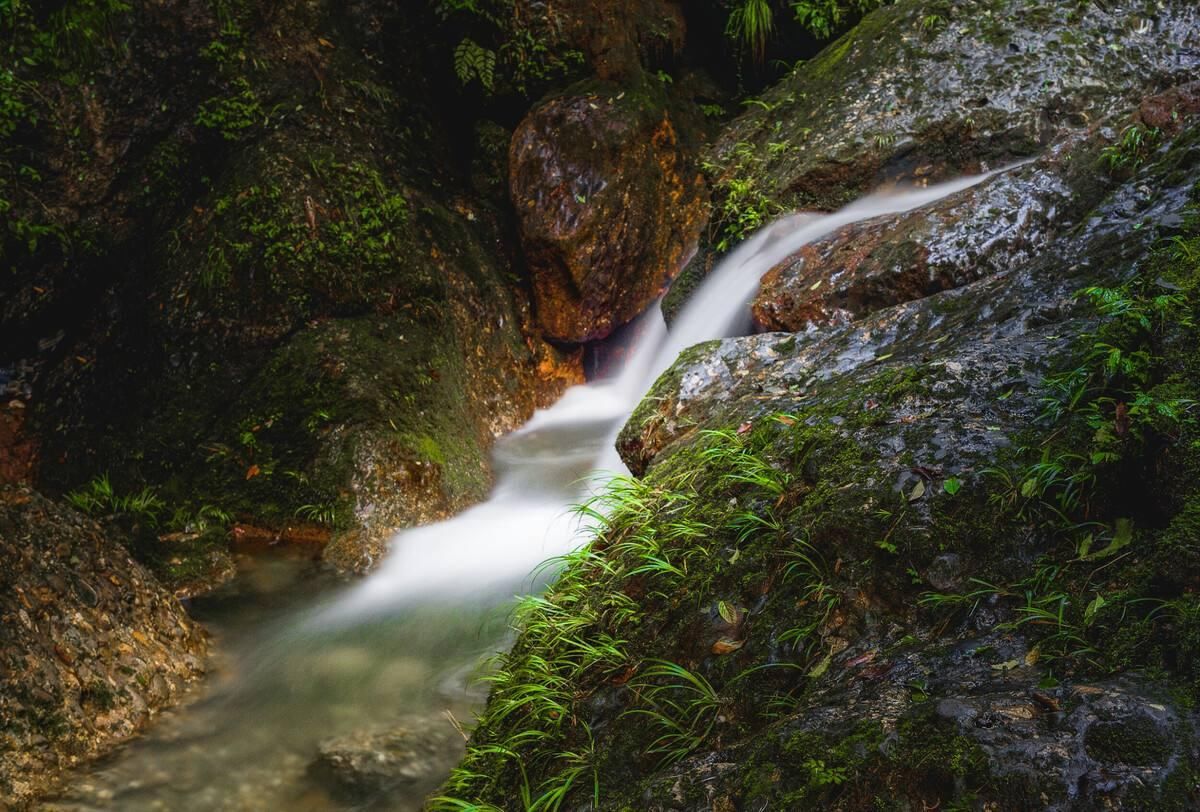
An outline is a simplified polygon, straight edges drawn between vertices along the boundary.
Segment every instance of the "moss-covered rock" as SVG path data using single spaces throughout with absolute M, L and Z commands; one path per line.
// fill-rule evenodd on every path
M 1196 803 L 1194 628 L 1194 418 L 1197 270 L 1199 131 L 1193 120 L 1074 226 L 962 287 L 869 311 L 850 324 L 710 342 L 688 349 L 659 380 L 623 429 L 618 445 L 637 480 L 619 481 L 600 504 L 607 516 L 592 546 L 574 555 L 560 581 L 518 613 L 522 635 L 500 666 L 486 711 L 446 795 L 507 808 L 525 793 L 599 800 L 600 809 L 698 810 L 769 807 L 830 809 L 1187 807 Z M 1130 363 L 1105 373 L 1115 353 Z M 1110 173 L 1093 155 L 1090 171 Z
M 52 137 L 56 126 L 24 124 L 16 149 L 56 156 L 42 190 L 53 214 L 95 222 L 103 237 L 86 260 L 72 255 L 55 266 L 31 246 L 9 245 L 17 273 L 6 278 L 16 310 L 1 319 L 22 341 L 5 344 L 2 361 L 28 359 L 40 370 L 27 424 L 44 441 L 38 480 L 48 489 L 73 490 L 105 474 L 119 495 L 150 487 L 164 504 L 152 533 L 190 536 L 217 516 L 292 536 L 298 524 L 334 537 L 331 558 L 342 568 L 363 570 L 380 557 L 391 530 L 456 511 L 486 493 L 490 480 L 487 451 L 494 435 L 513 428 L 580 375 L 578 358 L 536 339 L 526 290 L 511 261 L 510 224 L 504 211 L 470 200 L 471 156 L 461 157 L 438 131 L 453 124 L 436 102 L 438 76 L 427 65 L 446 54 L 415 33 L 432 24 L 432 9 L 379 15 L 373 8 L 297 2 L 263 7 L 237 2 L 205 7 L 114 8 L 110 23 L 132 47 L 77 70 L 97 87 L 92 105 L 63 109 L 64 120 L 95 118 L 95 139 L 109 128 L 120 134 L 123 159 L 77 169 Z M 124 77 L 112 62 L 140 76 L 157 65 L 159 45 L 170 33 L 171 91 L 144 111 L 140 102 L 159 86 L 157 77 L 130 106 Z M 152 561 L 166 579 L 193 585 L 211 546 L 188 544 Z M 66 92 L 72 77 L 30 68 L 29 78 Z M 68 170 L 89 181 L 87 199 L 69 193 Z M 392 41 L 419 42 L 421 47 L 394 50 Z
M 1192 78 L 1197 21 L 1194 4 L 1144 2 L 1110 10 L 1096 4 L 1027 3 L 1008 0 L 904 0 L 869 14 L 858 26 L 769 90 L 723 133 L 708 158 L 716 199 L 717 240 L 735 240 L 779 208 L 837 208 L 884 179 L 931 179 L 969 172 L 1034 154 L 1070 130 L 1086 127 L 1116 110 L 1127 109 L 1159 83 L 1174 84 Z

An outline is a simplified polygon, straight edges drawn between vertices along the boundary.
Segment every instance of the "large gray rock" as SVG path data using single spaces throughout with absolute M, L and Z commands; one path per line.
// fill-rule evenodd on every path
M 1004 2 L 987 0 L 903 1 L 869 15 L 858 27 L 773 87 L 723 134 L 711 153 L 718 190 L 732 178 L 753 178 L 764 192 L 785 207 L 837 207 L 885 177 L 934 177 L 958 174 L 1035 153 L 1068 131 L 1092 125 L 1116 111 L 1130 108 L 1148 91 L 1191 78 L 1200 62 L 1200 9 L 1186 0 L 1138 0 L 1116 5 Z
M 492 744 L 546 737 L 520 751 L 534 786 L 566 773 L 551 752 L 591 752 L 585 787 L 569 797 L 584 801 L 596 777 L 604 809 L 670 810 L 947 808 L 1080 810 L 1197 808 L 1197 715 L 1190 704 L 1197 671 L 1194 605 L 1198 428 L 1186 420 L 1123 447 L 1120 465 L 1086 457 L 1104 428 L 1121 432 L 1119 407 L 1099 402 L 1093 419 L 1043 420 L 1050 375 L 1088 363 L 1097 330 L 1123 330 L 1077 294 L 1083 286 L 1131 284 L 1130 291 L 1178 291 L 1195 314 L 1200 286 L 1188 257 L 1200 195 L 1200 127 L 1181 110 L 1182 130 L 1168 134 L 1133 177 L 1114 179 L 1091 152 L 1074 151 L 1096 188 L 1077 185 L 1057 154 L 904 217 L 866 224 L 868 254 L 917 240 L 933 254 L 963 238 L 993 248 L 964 254 L 955 286 L 912 289 L 836 318 L 810 319 L 802 332 L 776 332 L 704 343 L 686 350 L 649 391 L 617 439 L 622 457 L 642 483 L 616 497 L 607 530 L 548 597 L 501 668 L 519 674 L 594 643 L 620 648 L 604 668 L 548 667 L 565 675 L 566 723 L 508 710 L 520 694 L 501 685 L 476 733 L 467 766 L 484 777 L 452 786 L 469 797 L 499 803 L 515 791 L 517 767 L 482 750 Z M 1159 326 L 1154 350 L 1163 354 L 1145 386 L 1194 397 L 1199 370 L 1195 329 L 1184 316 Z M 1063 507 L 1024 483 L 1053 466 L 1097 479 L 1080 504 Z M 1127 555 L 1091 561 L 1081 544 L 1085 529 L 1115 542 L 1124 516 L 1137 516 Z M 1044 213 L 1022 227 L 1002 210 L 1026 204 Z M 631 603 L 627 619 L 594 608 L 621 594 Z M 556 638 L 560 613 L 570 620 L 570 650 Z M 1165 255 L 1166 238 L 1183 234 L 1184 247 Z M 731 630 L 713 641 L 718 614 Z M 1059 220 L 1044 214 L 1064 205 L 1073 211 Z M 871 272 L 884 281 L 893 268 L 880 264 Z M 853 248 L 850 232 L 832 246 Z M 689 674 L 655 666 L 665 659 Z

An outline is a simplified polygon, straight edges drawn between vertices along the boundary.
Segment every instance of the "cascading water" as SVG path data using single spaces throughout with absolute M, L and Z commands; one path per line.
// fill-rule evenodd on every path
M 669 334 L 657 307 L 652 307 L 637 345 L 619 378 L 571 388 L 552 408 L 537 413 L 524 427 L 498 442 L 495 453 L 497 484 L 489 500 L 447 521 L 399 533 L 392 552 L 377 573 L 346 595 L 322 617 L 331 621 L 376 613 L 416 601 L 459 600 L 465 595 L 511 594 L 539 563 L 577 547 L 581 528 L 571 518 L 567 507 L 585 497 L 588 471 L 598 471 L 591 483 L 623 467 L 610 442 L 620 424 L 631 412 L 644 392 L 684 349 L 702 341 L 744 333 L 750 324 L 749 304 L 764 273 L 803 246 L 850 223 L 917 208 L 980 182 L 985 176 L 974 176 L 930 187 L 876 192 L 831 215 L 792 214 L 762 229 L 723 259 L 686 305 Z
M 467 688 L 467 676 L 484 655 L 504 643 L 503 614 L 513 593 L 539 587 L 532 574 L 541 562 L 573 549 L 584 534 L 568 507 L 586 496 L 597 470 L 619 471 L 622 465 L 612 449 L 615 433 L 651 383 L 688 345 L 743 332 L 749 323 L 748 306 L 763 273 L 805 245 L 849 223 L 917 208 L 980 182 L 984 175 L 930 187 L 879 192 L 830 215 L 794 214 L 761 230 L 724 259 L 690 300 L 669 335 L 655 306 L 648 315 L 639 343 L 619 377 L 574 388 L 494 447 L 496 485 L 489 500 L 446 521 L 398 533 L 388 558 L 376 573 L 347 591 L 325 585 L 325 602 L 313 608 L 313 581 L 304 589 L 293 571 L 263 575 L 282 579 L 280 588 L 221 595 L 197 604 L 198 615 L 216 628 L 227 664 L 206 697 L 159 722 L 152 733 L 109 763 L 89 770 L 60 802 L 59 809 L 323 810 L 364 808 L 359 800 L 329 792 L 311 777 L 308 767 L 322 739 L 419 715 L 425 725 L 442 723 L 436 714 L 447 709 L 461 716 L 482 699 Z M 458 750 L 452 747 L 426 760 L 424 776 L 391 784 L 380 808 L 415 810 L 448 769 Z M 245 631 L 246 615 L 259 618 L 252 632 Z

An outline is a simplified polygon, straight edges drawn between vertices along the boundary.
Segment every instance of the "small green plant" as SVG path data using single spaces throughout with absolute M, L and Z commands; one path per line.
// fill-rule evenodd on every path
M 157 526 L 161 514 L 167 505 L 147 486 L 136 492 L 120 496 L 112 485 L 108 474 L 104 474 L 92 480 L 83 488 L 69 492 L 66 496 L 67 501 L 82 512 L 95 516 L 129 517 L 137 521 L 143 521 L 152 526 Z
M 633 687 L 647 707 L 633 707 L 625 714 L 648 717 L 658 735 L 645 751 L 649 754 L 661 756 L 660 768 L 683 759 L 708 738 L 716 724 L 722 702 L 714 688 L 705 678 L 669 661 L 655 660 L 643 671 L 638 682 Z
M 1141 166 L 1161 140 L 1162 134 L 1159 129 L 1147 127 L 1139 122 L 1125 127 L 1116 143 L 1102 150 L 1101 161 L 1111 172 L 1123 170 L 1134 170 Z
M 921 28 L 923 32 L 930 35 L 934 34 L 944 29 L 948 24 L 948 20 L 943 15 L 936 13 L 930 13 L 922 16 L 921 21 Z
M 238 77 L 233 83 L 231 91 L 226 95 L 211 98 L 200 105 L 195 118 L 196 124 L 219 132 L 226 141 L 238 141 L 243 139 L 255 128 L 266 123 L 268 117 L 261 104 L 258 94 L 244 77 Z
M 233 521 L 233 517 L 231 513 L 215 505 L 205 504 L 194 512 L 183 505 L 176 508 L 166 526 L 175 531 L 190 533 L 203 533 L 212 528 L 229 526 Z
M 821 39 L 829 39 L 835 32 L 854 18 L 890 2 L 890 0 L 788 0 L 796 21 Z
M 843 767 L 835 767 L 827 766 L 823 760 L 809 758 L 802 765 L 809 775 L 809 784 L 815 788 L 824 788 L 830 786 L 840 786 L 848 779 L 847 770 Z
M 310 522 L 328 527 L 336 527 L 339 522 L 339 514 L 338 505 L 331 503 L 305 504 L 296 509 L 295 514 L 298 517 Z
M 456 74 L 464 86 L 468 84 L 474 79 L 478 81 L 489 93 L 494 91 L 495 85 L 496 52 L 492 50 L 481 46 L 470 38 L 464 38 L 454 50 L 454 65 Z
M 761 62 L 765 55 L 767 42 L 774 29 L 774 13 L 769 0 L 739 0 L 729 14 L 726 27 L 726 35 L 745 46 L 751 53 L 756 61 Z

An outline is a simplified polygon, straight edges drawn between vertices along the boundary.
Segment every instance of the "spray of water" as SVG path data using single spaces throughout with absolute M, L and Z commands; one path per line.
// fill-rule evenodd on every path
M 879 191 L 835 213 L 822 215 L 803 213 L 788 215 L 756 233 L 723 259 L 685 307 L 669 334 L 655 306 L 625 369 L 617 378 L 572 388 L 552 408 L 538 412 L 523 428 L 499 441 L 494 452 L 497 483 L 489 500 L 445 521 L 400 532 L 393 541 L 391 553 L 378 571 L 318 615 L 320 623 L 343 623 L 420 603 L 473 600 L 490 602 L 538 584 L 523 582 L 542 562 L 577 547 L 585 533 L 568 508 L 586 495 L 590 472 L 622 472 L 624 468 L 612 448 L 614 435 L 649 386 L 685 348 L 706 340 L 745 333 L 750 321 L 748 304 L 756 293 L 762 274 L 804 246 L 854 222 L 915 209 L 979 183 L 989 176 L 981 174 L 934 186 Z

